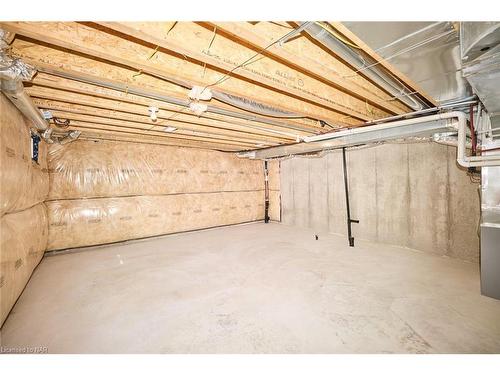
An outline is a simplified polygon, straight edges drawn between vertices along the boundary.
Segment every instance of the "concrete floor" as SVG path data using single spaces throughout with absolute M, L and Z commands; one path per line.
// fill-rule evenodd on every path
M 45 258 L 37 269 L 1 331 L 2 347 L 43 346 L 51 353 L 402 353 L 477 353 L 500 352 L 500 302 L 480 295 L 478 265 L 397 247 L 358 241 L 355 248 L 348 248 L 345 237 L 322 234 L 317 242 L 311 231 L 274 223 L 269 224 L 257 223 L 178 235 Z

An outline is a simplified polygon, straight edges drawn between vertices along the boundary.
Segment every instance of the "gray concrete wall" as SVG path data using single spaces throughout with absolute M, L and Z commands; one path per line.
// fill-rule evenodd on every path
M 478 228 L 480 209 L 478 184 L 471 182 L 464 169 L 459 168 L 456 162 L 456 148 L 432 143 L 413 143 L 409 144 L 387 144 L 369 148 L 347 151 L 351 209 L 352 218 L 361 220 L 359 224 L 353 224 L 353 235 L 357 238 L 398 245 L 475 262 L 479 261 L 479 245 Z M 319 158 L 297 157 L 281 161 L 282 223 L 307 227 L 319 232 L 346 234 L 346 212 L 341 151 L 336 151 Z

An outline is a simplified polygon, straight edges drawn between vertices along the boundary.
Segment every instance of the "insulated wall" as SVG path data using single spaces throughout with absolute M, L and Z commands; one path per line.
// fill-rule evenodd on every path
M 281 221 L 281 202 L 280 179 L 280 161 L 268 161 L 269 181 L 269 202 L 270 200 L 269 213 L 270 219 L 274 221 Z
M 234 154 L 207 150 L 134 143 L 103 141 L 77 141 L 64 146 L 54 145 L 49 152 L 50 193 L 47 203 L 49 214 L 49 250 L 86 246 L 185 231 L 260 220 L 264 219 L 264 175 L 263 162 L 238 158 Z M 279 189 L 276 175 L 277 167 L 273 166 L 273 188 Z
M 477 262 L 479 257 L 479 246 L 478 227 L 480 210 L 478 184 L 471 181 L 465 170 L 459 168 L 456 162 L 456 148 L 432 143 L 412 143 L 408 144 L 387 144 L 373 147 L 347 151 L 350 202 L 352 218 L 361 220 L 359 224 L 352 224 L 354 237 L 384 243 L 395 244 L 436 254 Z M 282 223 L 308 227 L 316 231 L 343 234 L 347 232 L 344 183 L 341 151 L 335 151 L 318 158 L 297 157 L 281 161 L 282 213 Z
M 38 165 L 31 158 L 31 139 L 28 121 L 3 94 L 0 94 L 1 121 L 0 136 L 0 185 L 1 189 L 0 200 L 1 215 L 0 230 L 1 239 L 0 246 L 0 326 L 4 322 L 7 315 L 24 288 L 36 266 L 40 261 L 47 244 L 47 209 L 43 202 L 47 195 L 49 185 L 46 161 L 47 148 L 45 143 L 40 142 Z

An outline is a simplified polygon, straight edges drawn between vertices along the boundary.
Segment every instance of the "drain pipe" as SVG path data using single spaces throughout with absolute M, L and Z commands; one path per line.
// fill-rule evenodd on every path
M 417 124 L 442 120 L 457 120 L 450 125 L 458 131 L 457 154 L 457 162 L 464 167 L 472 167 L 491 166 L 500 165 L 500 155 L 466 156 L 467 131 L 468 131 L 466 114 L 458 111 L 453 111 L 433 115 L 385 123 L 377 125 L 351 129 L 343 131 L 328 133 L 303 138 L 305 142 L 314 142 L 323 141 L 353 135 L 372 132 L 372 131 L 409 126 Z
M 500 165 L 500 155 L 466 156 L 467 136 L 468 127 L 467 126 L 467 117 L 464 112 L 452 111 L 429 116 L 420 117 L 404 120 L 390 122 L 383 124 L 352 129 L 331 133 L 327 133 L 304 138 L 304 142 L 315 142 L 338 138 L 361 133 L 367 133 L 376 130 L 387 129 L 395 127 L 408 126 L 422 123 L 449 119 L 457 121 L 450 125 L 458 131 L 457 154 L 457 162 L 464 168 Z
M 342 149 L 343 163 L 343 167 L 344 185 L 346 201 L 347 224 L 348 238 L 349 246 L 354 248 L 354 238 L 352 234 L 352 223 L 359 223 L 359 220 L 351 219 L 350 208 L 349 192 L 348 183 L 348 177 L 346 157 L 346 149 L 344 146 Z

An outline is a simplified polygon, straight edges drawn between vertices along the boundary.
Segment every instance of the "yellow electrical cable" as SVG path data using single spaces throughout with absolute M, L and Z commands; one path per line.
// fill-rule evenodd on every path
M 157 53 L 160 46 L 158 44 L 157 46 L 150 56 L 146 59 L 149 60 Z
M 345 44 L 346 44 L 354 48 L 361 49 L 360 47 L 348 41 L 341 36 L 332 29 L 329 27 L 325 25 L 320 22 L 313 22 L 328 32 L 336 38 Z
M 150 60 L 158 51 L 160 46 L 158 44 L 157 46 L 147 59 L 148 60 Z M 141 75 L 143 73 L 141 68 L 137 73 L 133 74 L 132 77 L 135 78 L 137 76 Z

